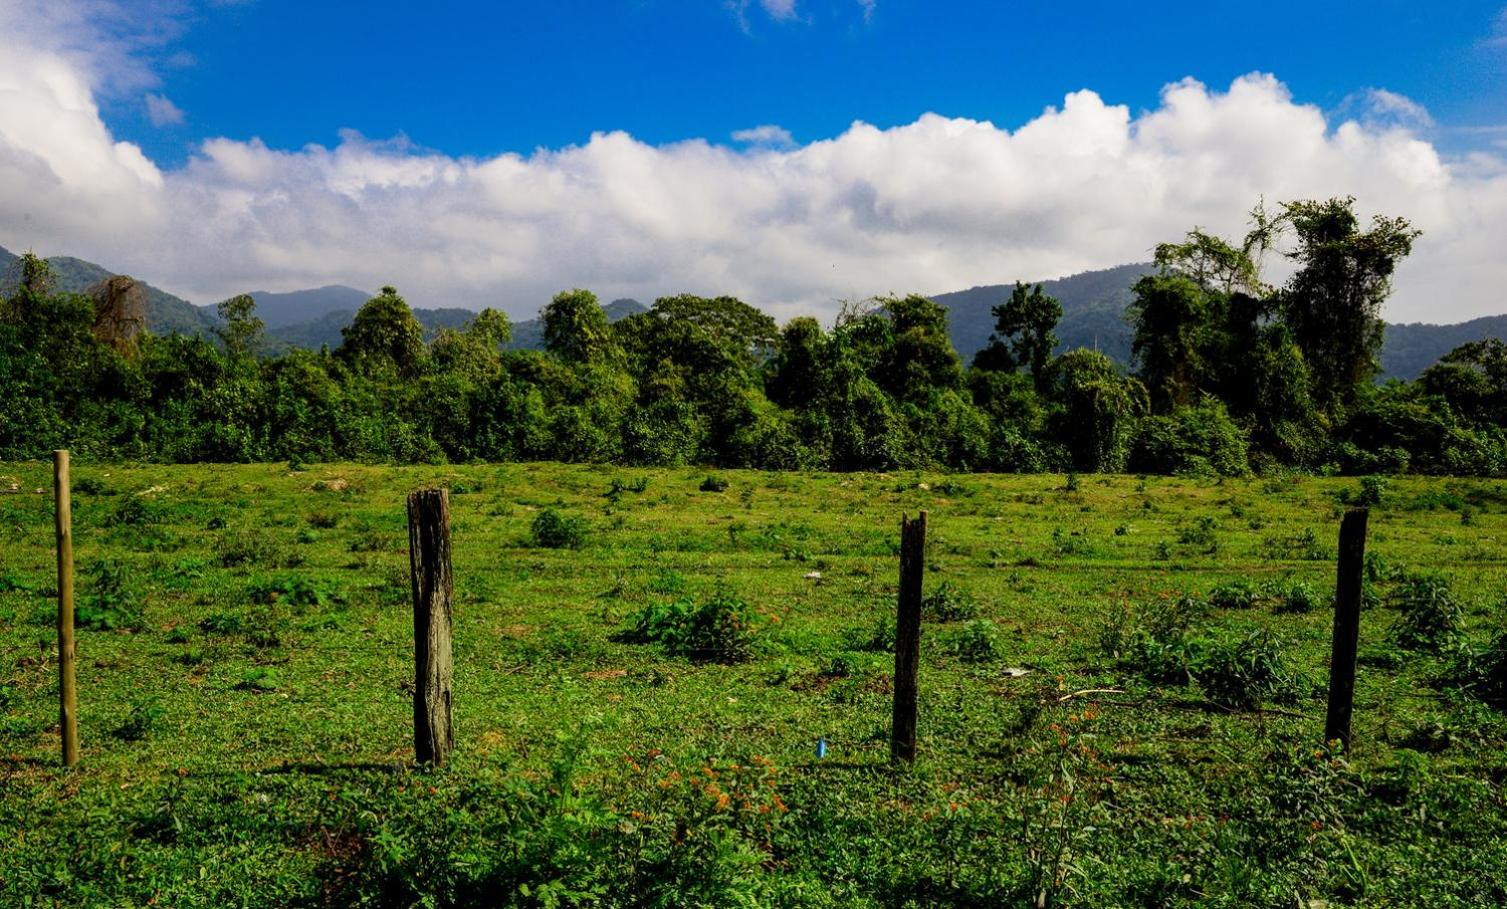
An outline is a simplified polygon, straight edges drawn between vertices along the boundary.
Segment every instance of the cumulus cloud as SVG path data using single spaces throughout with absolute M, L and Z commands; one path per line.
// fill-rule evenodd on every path
M 160 127 L 184 123 L 185 116 L 184 112 L 168 98 L 160 94 L 154 93 L 148 93 L 144 98 L 149 121 L 155 126 Z
M 1139 113 L 1083 90 L 1018 127 L 930 114 L 892 129 L 856 122 L 838 135 L 804 145 L 751 142 L 739 148 L 698 140 L 653 146 L 622 132 L 600 132 L 579 146 L 476 158 L 447 156 L 400 140 L 378 141 L 347 131 L 333 147 L 274 148 L 254 139 L 211 138 L 181 166 L 162 171 L 130 143 L 116 141 L 99 116 L 90 73 L 69 56 L 0 39 L 0 239 L 0 246 L 82 256 L 137 275 L 197 301 L 210 302 L 253 287 L 284 289 L 342 283 L 371 288 L 392 282 L 417 305 L 499 306 L 518 317 L 530 316 L 561 287 L 589 286 L 605 298 L 686 292 L 737 295 L 778 315 L 833 314 L 836 301 L 887 292 L 935 292 L 1058 275 L 1146 259 L 1156 242 L 1180 237 L 1191 225 L 1237 235 L 1252 203 L 1353 193 L 1364 211 L 1407 215 L 1427 232 L 1398 276 L 1390 318 L 1446 320 L 1503 311 L 1507 266 L 1499 241 L 1507 232 L 1507 162 L 1492 153 L 1448 160 L 1411 125 L 1352 117 L 1336 122 L 1267 75 L 1248 75 L 1219 90 L 1188 80 L 1167 86 L 1155 108 Z

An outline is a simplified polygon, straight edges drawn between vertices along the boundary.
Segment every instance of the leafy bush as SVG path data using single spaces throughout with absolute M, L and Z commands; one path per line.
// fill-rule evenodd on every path
M 948 649 L 962 661 L 970 663 L 981 663 L 997 661 L 1002 655 L 1002 647 L 999 632 L 994 623 L 986 619 L 977 619 L 967 623 L 948 640 Z
M 1322 605 L 1322 598 L 1309 584 L 1298 581 L 1292 581 L 1285 584 L 1275 585 L 1272 592 L 1274 600 L 1273 611 L 1279 613 L 1305 614 L 1313 611 Z
M 1139 423 L 1130 449 L 1129 470 L 1141 472 L 1203 475 L 1242 476 L 1250 472 L 1247 436 L 1229 416 L 1222 403 L 1215 403 L 1179 408 L 1170 414 L 1145 417 Z
M 560 549 L 564 548 L 577 549 L 583 544 L 585 533 L 584 523 L 580 518 L 562 515 L 552 509 L 545 509 L 536 516 L 531 525 L 530 538 L 533 545 L 540 548 Z
M 1269 629 L 1260 629 L 1242 638 L 1218 640 L 1210 644 L 1200 656 L 1195 672 L 1198 682 L 1210 700 L 1216 704 L 1233 710 L 1255 710 L 1265 702 L 1292 703 L 1302 694 L 1302 685 L 1299 677 L 1288 665 L 1279 639 Z
M 262 580 L 252 584 L 248 591 L 249 599 L 254 603 L 269 605 L 279 603 L 303 607 L 311 606 L 324 607 L 342 601 L 340 595 L 328 584 L 301 577 L 282 577 L 268 580 Z
M 952 622 L 976 618 L 979 610 L 975 598 L 950 581 L 945 581 L 922 600 L 922 614 L 924 618 L 939 622 Z
M 78 627 L 102 630 L 140 630 L 144 625 L 144 613 L 139 599 L 130 588 L 126 565 L 116 560 L 102 559 L 94 562 L 87 571 L 89 578 L 85 586 L 86 592 L 79 598 L 75 612 L 75 622 Z
M 1391 632 L 1392 641 L 1404 649 L 1438 652 L 1457 639 L 1464 626 L 1464 609 L 1455 597 L 1447 581 L 1439 574 L 1415 574 L 1401 582 L 1392 595 L 1392 605 L 1399 610 L 1400 615 Z
M 1210 607 L 1223 610 L 1233 610 L 1250 609 L 1257 605 L 1261 597 L 1259 589 L 1254 585 L 1242 579 L 1223 584 L 1213 589 L 1207 597 Z
M 1483 650 L 1465 646 L 1458 652 L 1444 677 L 1446 682 L 1461 689 L 1470 695 L 1500 710 L 1507 710 L 1507 632 L 1501 632 Z
M 756 615 L 746 602 L 725 590 L 720 590 L 697 606 L 688 600 L 650 604 L 630 618 L 630 626 L 613 638 L 624 643 L 659 644 L 670 654 L 698 661 L 731 664 L 751 660 L 759 625 Z
M 705 492 L 723 492 L 729 487 L 729 483 L 725 478 L 715 475 L 708 475 L 701 483 L 699 487 L 700 491 Z
M 1191 596 L 1178 596 L 1136 606 L 1126 603 L 1116 609 L 1099 632 L 1099 647 L 1121 666 L 1136 672 L 1149 681 L 1168 684 L 1186 684 L 1190 681 L 1201 650 L 1199 639 L 1194 634 L 1195 629 L 1207 616 L 1210 604 Z

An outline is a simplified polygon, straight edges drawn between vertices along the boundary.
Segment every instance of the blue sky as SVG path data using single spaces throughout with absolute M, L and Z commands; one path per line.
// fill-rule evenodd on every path
M 251 289 L 396 285 L 417 306 L 495 307 L 528 318 L 560 288 L 589 287 L 603 298 L 733 294 L 778 316 L 833 315 L 843 300 L 1049 278 L 1136 261 L 1195 226 L 1238 238 L 1254 203 L 1353 195 L 1362 214 L 1404 215 L 1425 232 L 1397 276 L 1386 314 L 1395 320 L 1456 321 L 1507 309 L 1507 1 L 1305 3 L 924 3 L 919 0 L 568 0 L 529 4 L 341 3 L 282 0 L 0 0 L 0 247 L 85 257 L 203 304 Z
M 362 4 L 258 0 L 209 7 L 182 17 L 183 34 L 161 48 L 160 93 L 184 112 L 182 123 L 154 126 L 135 96 L 107 102 L 106 122 L 162 164 L 178 163 L 207 137 L 261 138 L 274 148 L 333 143 L 342 127 L 381 139 L 398 135 L 449 154 L 479 156 L 585 142 L 594 131 L 622 129 L 651 144 L 700 137 L 727 142 L 736 130 L 777 123 L 801 142 L 831 137 L 858 119 L 883 127 L 909 123 L 927 111 L 1018 126 L 1072 90 L 1092 88 L 1110 102 L 1152 108 L 1162 86 L 1189 75 L 1218 86 L 1251 71 L 1275 72 L 1300 99 L 1337 111 L 1358 91 L 1380 87 L 1410 97 L 1432 113 L 1440 146 L 1453 150 L 1490 142 L 1488 127 L 1507 126 L 1507 53 L 1492 43 L 1502 0 L 1430 4 L 1398 0 L 1320 3 L 928 2 L 921 0 L 838 0 L 742 5 L 709 0 L 559 0 L 543 3 L 366 2 Z

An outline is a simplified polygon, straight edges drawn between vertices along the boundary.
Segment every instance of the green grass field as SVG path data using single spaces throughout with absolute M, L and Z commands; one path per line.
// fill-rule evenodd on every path
M 633 905 L 688 906 L 1490 906 L 1507 904 L 1507 725 L 1483 687 L 1460 690 L 1469 670 L 1492 679 L 1487 645 L 1507 626 L 1507 485 L 1477 480 L 1391 479 L 1372 513 L 1354 748 L 1341 758 L 1321 748 L 1337 522 L 1360 481 L 1301 477 L 1231 481 L 1121 477 L 722 473 L 726 489 L 702 490 L 707 471 L 551 465 L 401 468 L 353 466 L 74 466 L 80 623 L 78 674 L 83 760 L 73 772 L 59 768 L 51 465 L 0 464 L 0 906 Z M 455 567 L 455 757 L 445 771 L 411 770 L 412 630 L 404 494 L 432 483 L 450 487 Z M 923 509 L 930 513 L 927 593 L 937 592 L 922 633 L 920 761 L 908 771 L 888 767 L 892 658 L 883 641 L 895 608 L 899 516 Z M 703 663 L 618 636 L 647 605 L 743 602 L 753 623 L 750 660 Z M 546 509 L 583 522 L 579 548 L 539 548 L 530 528 Z

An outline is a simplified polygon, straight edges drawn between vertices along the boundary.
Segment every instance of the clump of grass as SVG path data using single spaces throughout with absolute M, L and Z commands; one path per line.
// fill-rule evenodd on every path
M 973 619 L 978 616 L 979 610 L 975 598 L 957 585 L 950 581 L 944 581 L 930 594 L 923 599 L 922 614 L 924 618 L 939 622 L 952 622 Z
M 1193 677 L 1193 669 L 1200 652 L 1200 644 L 1193 631 L 1208 616 L 1209 606 L 1207 602 L 1191 596 L 1176 596 L 1137 606 L 1125 602 L 1119 605 L 1100 629 L 1099 646 L 1104 653 L 1117 661 L 1120 666 L 1138 673 L 1149 681 L 1167 684 L 1187 684 Z
M 561 514 L 553 509 L 545 509 L 536 516 L 531 525 L 530 540 L 535 547 L 557 549 L 579 549 L 583 543 L 585 534 L 584 522 L 580 518 Z
M 280 577 L 256 581 L 248 588 L 248 598 L 254 603 L 268 605 L 280 603 L 302 607 L 323 607 L 340 602 L 342 598 L 330 585 L 301 577 Z
M 1256 710 L 1267 702 L 1292 703 L 1300 698 L 1303 687 L 1301 679 L 1288 663 L 1280 640 L 1268 629 L 1261 629 L 1241 638 L 1217 640 L 1207 645 L 1197 659 L 1193 673 L 1208 699 L 1217 705 L 1234 710 Z
M 1391 632 L 1391 639 L 1398 646 L 1408 650 L 1437 652 L 1458 639 L 1464 625 L 1464 609 L 1454 595 L 1448 582 L 1439 574 L 1416 574 L 1403 581 L 1393 593 L 1392 603 L 1399 611 L 1399 617 Z
M 1273 611 L 1278 613 L 1305 614 L 1313 611 L 1322 605 L 1322 598 L 1309 584 L 1299 581 L 1292 581 L 1274 587 L 1272 594 L 1274 602 Z
M 708 475 L 701 483 L 699 487 L 700 491 L 705 492 L 721 492 L 726 491 L 729 487 L 729 482 L 723 477 L 716 475 Z
M 872 627 L 866 629 L 862 628 L 849 629 L 846 635 L 848 645 L 851 649 L 872 652 L 884 652 L 893 653 L 896 645 L 896 621 L 893 615 L 880 615 Z
M 1207 599 L 1212 608 L 1224 610 L 1242 610 L 1254 608 L 1261 600 L 1261 592 L 1256 586 L 1244 580 L 1236 580 L 1218 586 L 1210 592 Z
M 148 699 L 137 699 L 132 701 L 129 712 L 125 720 L 110 732 L 112 736 L 122 741 L 134 742 L 146 739 L 166 713 L 155 701 Z
M 271 567 L 282 560 L 280 550 L 269 538 L 266 533 L 248 529 L 243 529 L 222 534 L 216 546 L 216 561 L 219 566 L 227 568 L 242 567 Z
M 720 590 L 699 604 L 683 599 L 671 602 L 650 604 L 630 618 L 630 626 L 613 638 L 619 642 L 642 644 L 659 644 L 669 654 L 703 662 L 740 663 L 751 659 L 760 624 L 755 613 L 747 603 L 727 590 Z
M 305 517 L 310 526 L 317 529 L 331 529 L 337 526 L 339 522 L 339 515 L 333 512 L 312 512 Z
M 1002 657 L 1002 646 L 999 631 L 993 622 L 986 619 L 977 619 L 969 622 L 951 636 L 947 642 L 947 649 L 960 660 L 969 663 L 984 663 L 996 661 Z
M 1185 524 L 1180 527 L 1178 533 L 1178 540 L 1180 544 L 1200 547 L 1205 551 L 1211 554 L 1218 551 L 1217 523 L 1212 516 L 1204 515 L 1191 524 Z
M 1446 683 L 1462 690 L 1467 694 L 1500 710 L 1507 710 L 1507 631 L 1499 633 L 1484 649 L 1461 647 L 1443 678 Z

